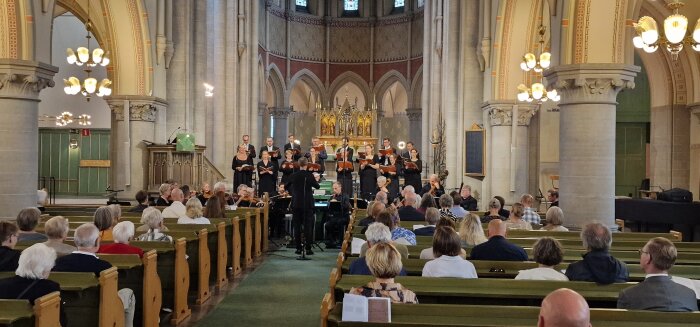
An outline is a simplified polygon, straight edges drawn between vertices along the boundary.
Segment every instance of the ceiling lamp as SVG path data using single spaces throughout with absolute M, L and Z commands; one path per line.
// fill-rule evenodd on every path
M 548 101 L 558 102 L 560 100 L 560 96 L 556 90 L 557 89 L 547 90 L 543 83 L 543 78 L 541 74 L 543 71 L 549 69 L 551 65 L 551 53 L 544 51 L 544 36 L 546 32 L 546 27 L 541 24 L 538 30 L 539 38 L 539 44 L 540 52 L 539 57 L 532 53 L 528 53 L 524 55 L 523 60 L 520 65 L 522 70 L 528 72 L 532 70 L 538 75 L 538 81 L 534 83 L 529 87 L 524 84 L 518 85 L 518 89 L 517 100 L 523 102 L 532 102 L 534 101 L 540 103 Z
M 92 27 L 92 23 L 89 17 L 90 9 L 90 1 L 88 1 L 88 20 L 85 26 L 87 33 L 87 47 L 80 47 L 74 52 L 72 48 L 68 48 L 66 52 L 67 57 L 66 59 L 69 64 L 74 64 L 78 66 L 85 66 L 84 70 L 87 74 L 87 78 L 81 83 L 77 77 L 72 76 L 64 80 L 64 92 L 69 95 L 81 94 L 86 97 L 86 101 L 90 101 L 92 94 L 96 95 L 100 97 L 111 95 L 112 91 L 111 87 L 112 83 L 107 77 L 98 82 L 95 78 L 91 77 L 92 70 L 96 65 L 106 66 L 110 63 L 110 59 L 105 51 L 99 47 L 94 49 L 90 52 L 90 44 Z
M 544 51 L 538 56 L 532 53 L 526 53 L 523 57 L 520 67 L 522 70 L 527 71 L 533 70 L 538 73 L 539 73 L 549 68 L 551 64 L 551 53 Z M 538 32 L 540 39 L 539 43 L 540 45 L 540 51 L 543 51 L 544 35 L 546 31 L 546 27 L 540 25 Z
M 62 115 L 56 116 L 56 125 L 62 127 L 67 125 L 73 122 L 73 114 L 67 111 L 62 113 L 60 114 Z
M 78 124 L 82 126 L 90 126 L 91 124 L 91 120 L 90 122 L 91 116 L 86 114 L 80 114 L 82 115 L 78 116 Z
M 664 32 L 662 36 L 659 31 L 658 26 L 655 20 L 648 16 L 641 17 L 638 22 L 633 24 L 637 35 L 632 40 L 635 47 L 643 50 L 648 53 L 653 53 L 661 46 L 665 48 L 671 55 L 673 60 L 677 59 L 678 55 L 685 45 L 689 46 L 697 52 L 700 51 L 700 19 L 697 21 L 692 35 L 686 35 L 688 27 L 688 19 L 684 16 L 679 14 L 679 8 L 685 6 L 683 2 L 677 0 L 667 4 L 667 7 L 673 11 L 673 14 L 667 17 L 664 21 Z
M 542 83 L 535 83 L 529 88 L 524 84 L 520 84 L 518 87 L 518 91 L 517 97 L 518 101 L 525 102 L 531 102 L 536 101 L 541 103 L 548 101 L 558 102 L 560 100 L 560 96 L 556 89 L 548 90 L 545 87 Z
M 56 126 L 63 127 L 75 122 L 82 126 L 91 126 L 91 116 L 86 114 L 82 114 L 77 117 L 74 122 L 74 115 L 70 112 L 66 111 L 59 114 L 61 115 L 55 116 L 45 115 L 39 116 L 51 119 L 55 119 Z

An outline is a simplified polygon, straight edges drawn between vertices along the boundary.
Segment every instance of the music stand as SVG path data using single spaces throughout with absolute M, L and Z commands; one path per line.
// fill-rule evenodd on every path
M 286 214 L 289 213 L 289 207 L 291 203 L 291 197 L 282 197 L 274 199 L 270 209 L 271 209 L 271 216 L 276 218 L 279 217 L 279 219 L 275 219 L 276 224 L 275 228 L 285 227 L 282 226 Z M 291 236 L 286 228 L 282 228 L 283 233 L 282 238 L 291 238 Z M 269 237 L 270 241 L 277 247 L 281 247 L 281 244 L 276 243 L 271 237 Z M 274 234 L 275 231 L 273 227 L 271 234 Z
M 364 199 L 360 198 L 357 198 L 359 199 L 356 199 L 356 204 L 357 202 L 356 208 L 359 209 L 367 209 L 368 205 L 368 201 Z

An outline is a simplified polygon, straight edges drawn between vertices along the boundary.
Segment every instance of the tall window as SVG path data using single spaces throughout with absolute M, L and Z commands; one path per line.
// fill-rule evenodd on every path
M 419 8 L 423 7 L 424 5 L 425 0 L 417 0 L 417 4 Z
M 357 11 L 359 10 L 358 5 L 359 0 L 344 0 L 344 11 Z
M 394 0 L 394 6 L 392 10 L 391 14 L 395 14 L 402 13 L 404 12 L 405 4 L 405 0 Z
M 295 2 L 297 7 L 298 6 L 302 6 L 306 7 L 307 5 L 307 0 L 297 0 Z
M 308 1 L 306 0 L 295 0 L 296 10 L 296 11 L 308 13 L 308 5 L 307 7 Z
M 400 7 L 404 7 L 404 2 L 406 1 L 402 0 L 395 0 L 394 3 L 394 7 L 396 8 Z

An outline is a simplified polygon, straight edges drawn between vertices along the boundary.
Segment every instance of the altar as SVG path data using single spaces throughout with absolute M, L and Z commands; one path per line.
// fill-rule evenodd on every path
M 371 107 L 362 109 L 357 108 L 357 98 L 353 105 L 346 96 L 342 105 L 338 103 L 337 97 L 335 107 L 327 108 L 323 108 L 320 103 L 316 103 L 315 117 L 316 135 L 319 135 L 319 140 L 325 146 L 326 150 L 329 154 L 329 160 L 336 160 L 332 154 L 339 148 L 342 147 L 342 139 L 347 136 L 350 147 L 354 149 L 355 156 L 357 155 L 358 149 L 364 153 L 364 145 L 371 144 L 378 147 L 378 140 L 375 135 L 377 128 L 377 119 L 376 100 Z

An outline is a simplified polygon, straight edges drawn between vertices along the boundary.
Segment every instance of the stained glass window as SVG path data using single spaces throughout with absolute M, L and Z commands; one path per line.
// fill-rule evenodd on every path
M 359 10 L 358 8 L 358 4 L 359 0 L 344 0 L 344 10 L 347 11 L 355 11 Z
M 302 6 L 306 7 L 307 5 L 307 0 L 297 0 L 295 2 L 297 7 L 298 6 Z
M 402 0 L 395 0 L 394 3 L 394 7 L 396 8 L 400 7 L 404 7 L 404 2 L 406 1 Z

